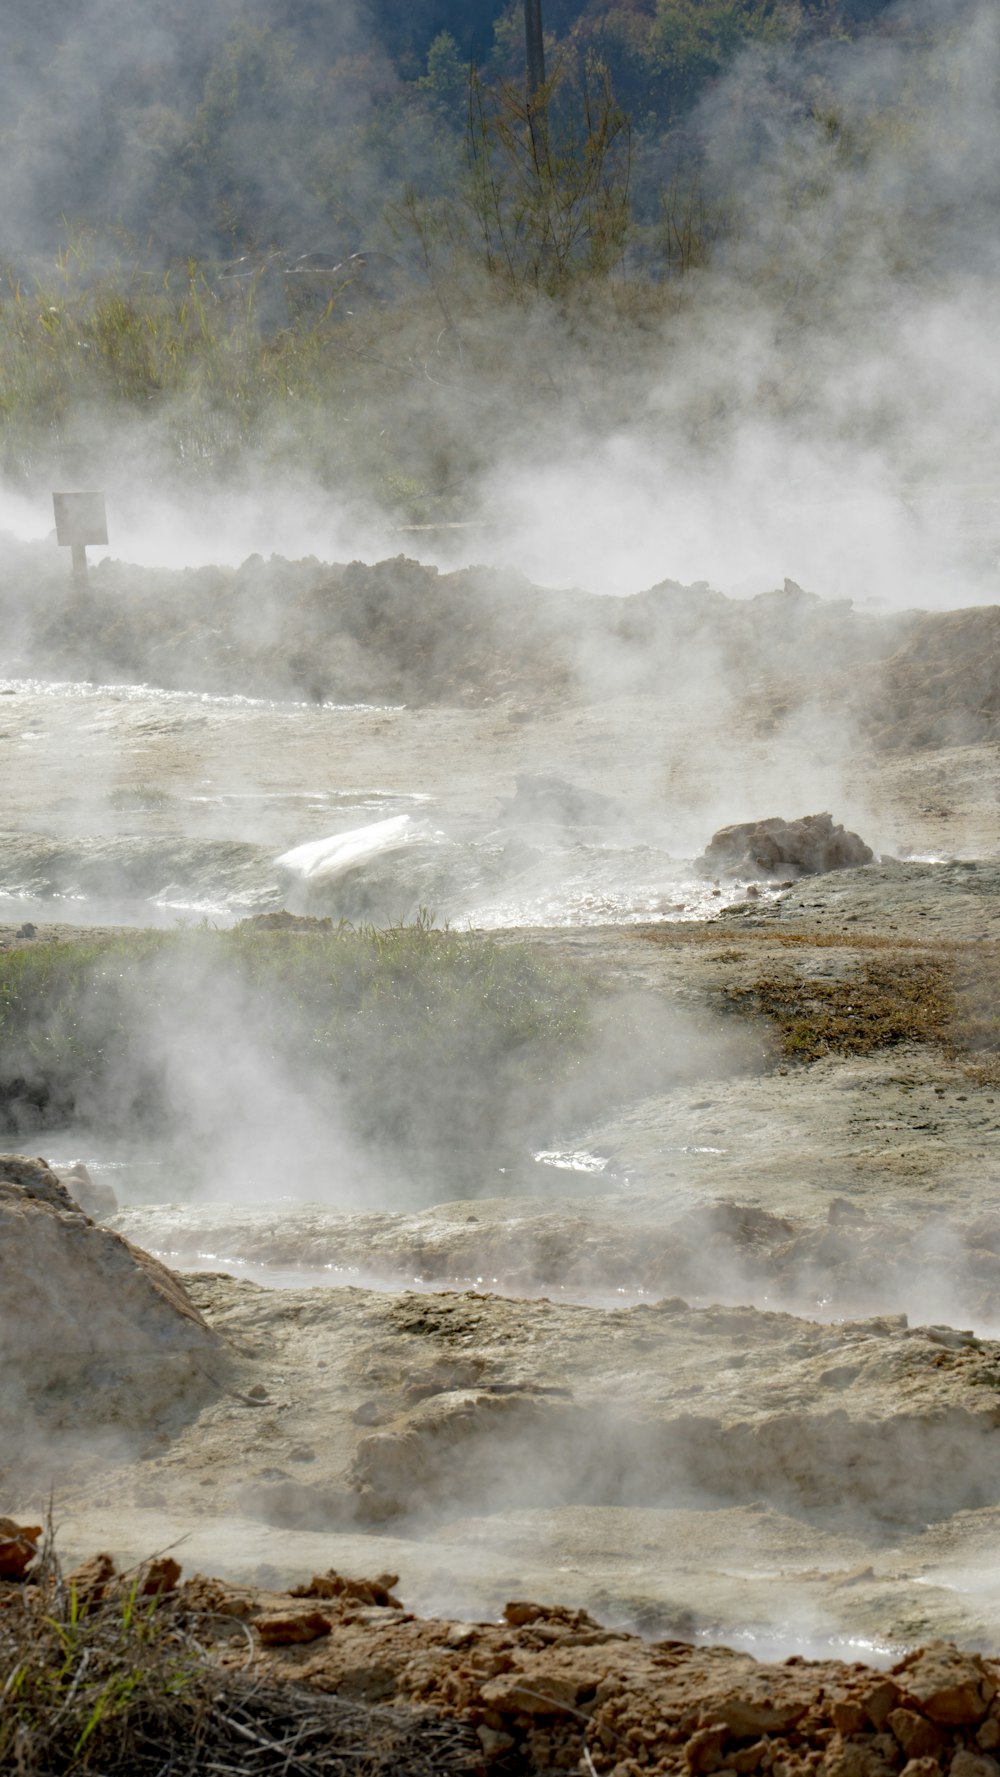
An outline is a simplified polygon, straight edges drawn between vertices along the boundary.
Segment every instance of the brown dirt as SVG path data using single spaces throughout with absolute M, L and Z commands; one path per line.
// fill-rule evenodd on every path
M 884 750 L 896 752 L 994 742 L 1000 737 L 1000 681 L 997 608 L 877 617 L 855 612 L 848 601 L 823 601 L 793 584 L 747 601 L 669 582 L 624 599 L 539 588 L 513 573 L 474 568 L 444 574 L 402 556 L 370 566 L 251 558 L 238 569 L 148 570 L 109 560 L 92 571 L 86 609 L 73 597 L 64 562 L 51 545 L 3 542 L 1 606 L 11 671 L 144 682 L 169 687 L 332 702 L 376 701 L 469 706 L 505 697 L 550 701 L 620 692 L 661 695 L 683 660 L 684 683 L 721 681 L 759 735 L 770 735 L 805 711 L 826 710 L 839 722 L 849 710 L 852 724 Z
M 267 1699 L 268 1711 L 258 1720 L 256 1760 L 293 1704 L 303 1716 L 308 1692 L 335 1696 L 341 1704 L 397 1713 L 401 1725 L 452 1721 L 468 1733 L 466 1763 L 448 1767 L 503 1777 L 548 1777 L 563 1770 L 618 1777 L 704 1777 L 712 1773 L 772 1773 L 776 1777 L 935 1777 L 996 1777 L 1000 1727 L 1000 1663 L 940 1641 L 914 1649 L 883 1673 L 858 1664 L 793 1658 L 771 1666 L 722 1646 L 697 1646 L 674 1640 L 647 1641 L 603 1627 L 584 1611 L 525 1600 L 507 1602 L 500 1623 L 416 1618 L 386 1591 L 385 1580 L 346 1580 L 332 1571 L 291 1592 L 275 1593 L 195 1576 L 175 1589 L 163 1586 L 159 1611 L 193 1637 L 217 1670 L 221 1698 L 228 1701 L 233 1681 Z M 29 1581 L 0 1586 L 0 1620 L 33 1590 Z M 104 1563 L 104 1591 L 111 1600 L 121 1588 Z M 410 1769 L 401 1741 L 398 1770 Z M 103 1608 L 91 1592 L 90 1610 Z

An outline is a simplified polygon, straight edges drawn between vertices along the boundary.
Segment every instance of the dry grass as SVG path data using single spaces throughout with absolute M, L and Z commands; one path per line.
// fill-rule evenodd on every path
M 748 984 L 726 986 L 723 991 L 729 1005 L 762 1014 L 777 1025 L 781 1053 L 787 1058 L 811 1061 L 830 1053 L 858 1055 L 909 1042 L 946 1044 L 954 1022 L 954 992 L 947 963 L 941 958 L 903 954 L 864 961 L 859 971 L 842 980 L 815 980 L 785 972 L 762 975 Z
M 256 1676 L 250 1667 L 235 1671 L 217 1666 L 200 1639 L 212 1625 L 185 1610 L 181 1599 L 142 1598 L 137 1582 L 120 1584 L 108 1599 L 95 1604 L 61 1577 L 57 1564 L 48 1557 L 36 1582 L 0 1586 L 0 1768 L 11 1777 L 194 1777 L 210 1772 L 222 1777 L 346 1777 L 446 1777 L 476 1770 L 481 1757 L 477 1739 L 461 1724 L 410 1708 L 376 1708 Z
M 1000 1083 L 1000 947 L 992 943 L 957 942 L 940 944 L 873 937 L 820 938 L 792 933 L 777 939 L 768 933 L 767 943 L 795 951 L 843 949 L 859 955 L 859 964 L 841 979 L 813 979 L 790 968 L 775 967 L 740 982 L 724 984 L 721 991 L 729 1008 L 765 1018 L 776 1026 L 779 1049 L 784 1058 L 808 1062 L 829 1054 L 858 1055 L 909 1043 L 934 1044 L 952 1059 L 964 1062 L 971 1078 L 988 1086 Z M 744 952 L 720 952 L 718 961 L 747 960 Z

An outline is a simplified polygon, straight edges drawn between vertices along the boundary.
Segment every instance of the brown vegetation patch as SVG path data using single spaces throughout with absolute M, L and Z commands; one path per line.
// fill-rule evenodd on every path
M 0 1769 L 14 1774 L 71 1773 L 81 1777 L 203 1777 L 203 1773 L 336 1777 L 444 1777 L 480 1768 L 480 1743 L 468 1725 L 408 1704 L 378 1709 L 352 1697 L 327 1696 L 261 1669 L 256 1647 L 303 1638 L 267 1635 L 280 1613 L 266 1610 L 255 1622 L 258 1637 L 239 1627 L 241 1650 L 235 1664 L 223 1668 L 206 1649 L 233 1617 L 221 1595 L 210 1615 L 181 1594 L 150 1593 L 148 1569 L 118 1577 L 108 1557 L 97 1557 L 80 1570 L 101 1568 L 102 1586 L 88 1590 L 62 1574 L 46 1548 L 36 1579 L 0 1587 Z
M 780 1053 L 791 1060 L 812 1061 L 828 1054 L 861 1055 L 909 1043 L 935 1044 L 951 1057 L 966 1061 L 973 1077 L 987 1085 L 1000 1081 L 1000 949 L 994 944 L 953 944 L 929 948 L 911 941 L 848 938 L 816 943 L 818 948 L 842 948 L 864 953 L 857 967 L 843 977 L 817 979 L 782 967 L 721 989 L 729 1007 L 761 1015 L 776 1024 Z

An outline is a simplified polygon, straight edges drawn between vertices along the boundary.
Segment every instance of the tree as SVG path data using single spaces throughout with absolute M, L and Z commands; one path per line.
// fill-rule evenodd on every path
M 578 94 L 560 70 L 529 98 L 507 81 L 487 87 L 474 74 L 470 93 L 470 146 L 472 169 L 472 203 L 489 271 L 507 282 L 515 293 L 532 288 L 557 296 L 583 275 L 605 276 L 622 263 L 629 218 L 631 139 L 629 120 L 614 100 L 606 68 L 592 64 L 586 70 L 582 92 Z

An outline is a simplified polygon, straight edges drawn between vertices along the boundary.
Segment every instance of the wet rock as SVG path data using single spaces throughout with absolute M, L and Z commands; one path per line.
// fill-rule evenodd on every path
M 872 863 L 874 853 L 858 835 L 834 823 L 830 813 L 805 816 L 789 822 L 779 816 L 728 826 L 716 832 L 696 866 L 708 875 L 778 878 L 787 876 L 800 877 Z

